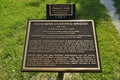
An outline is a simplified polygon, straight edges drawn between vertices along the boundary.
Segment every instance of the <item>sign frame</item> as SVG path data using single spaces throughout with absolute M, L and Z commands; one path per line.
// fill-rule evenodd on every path
M 46 7 L 47 12 L 46 10 L 47 21 L 48 20 L 70 20 L 75 19 L 76 15 L 76 5 L 74 4 L 47 4 Z M 54 7 L 54 8 L 53 9 L 53 7 Z M 68 8 L 65 8 L 66 7 Z M 52 13 L 52 11 L 53 11 L 53 12 Z M 57 12 L 57 13 L 56 14 L 56 12 Z
M 24 48 L 23 63 L 22 67 L 22 71 L 33 71 L 38 72 L 36 71 L 43 72 L 101 72 L 102 71 L 101 68 L 100 56 L 98 46 L 97 42 L 98 44 L 97 38 L 96 31 L 94 23 L 94 20 L 29 20 L 28 23 L 28 25 L 26 33 L 26 39 Z M 69 68 L 66 67 L 66 68 L 61 67 L 63 68 L 59 67 L 27 67 L 25 66 L 27 57 L 26 58 L 27 54 L 28 45 L 30 30 L 31 22 L 75 22 L 79 21 L 77 22 L 82 21 L 90 21 L 92 24 L 93 33 L 95 44 L 96 54 L 98 67 L 96 68 L 75 68 L 74 67 L 72 68 L 67 67 Z

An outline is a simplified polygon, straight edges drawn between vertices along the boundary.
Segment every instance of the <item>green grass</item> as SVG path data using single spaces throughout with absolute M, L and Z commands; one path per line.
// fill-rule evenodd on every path
M 49 73 L 29 72 L 21 72 L 24 45 L 26 31 L 27 23 L 28 19 L 46 19 L 46 4 L 51 3 L 75 3 L 77 7 L 77 19 L 94 19 L 96 23 L 96 27 L 99 45 L 101 61 L 102 65 L 102 73 L 70 73 L 69 75 L 65 74 L 65 80 L 119 80 L 120 78 L 120 57 L 119 59 L 120 53 L 120 36 L 111 21 L 110 17 L 108 16 L 104 6 L 100 4 L 99 0 L 51 0 L 45 0 L 41 1 L 37 0 L 1 0 L 0 3 L 0 80 L 55 80 L 57 76 L 57 73 Z
M 114 1 L 114 5 L 116 8 L 117 13 L 120 14 L 120 7 L 119 3 L 120 5 L 120 0 L 112 0 Z

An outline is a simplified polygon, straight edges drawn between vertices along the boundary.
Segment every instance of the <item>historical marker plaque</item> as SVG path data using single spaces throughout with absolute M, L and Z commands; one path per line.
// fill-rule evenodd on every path
M 47 4 L 46 7 L 47 12 L 46 10 L 47 14 L 47 19 L 50 20 L 69 20 L 67 19 L 71 20 L 69 19 L 75 19 L 75 13 L 76 11 L 75 4 Z
M 24 51 L 24 55 L 22 71 L 69 71 L 67 72 L 74 71 L 72 72 L 81 71 L 92 71 L 90 72 L 99 71 L 97 72 L 101 71 L 101 69 L 99 57 L 99 53 L 97 45 L 96 35 L 95 32 L 94 21 L 92 20 L 50 20 L 29 20 L 28 25 L 26 38 L 26 42 Z

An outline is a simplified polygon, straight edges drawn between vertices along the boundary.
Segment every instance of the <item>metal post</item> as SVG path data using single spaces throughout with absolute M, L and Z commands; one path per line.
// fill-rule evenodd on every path
M 58 72 L 57 80 L 64 80 L 64 72 Z

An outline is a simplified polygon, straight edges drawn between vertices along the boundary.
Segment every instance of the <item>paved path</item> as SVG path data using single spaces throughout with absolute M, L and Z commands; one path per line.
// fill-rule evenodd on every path
M 114 24 L 119 31 L 120 33 L 120 15 L 116 14 L 116 7 L 115 9 L 113 0 L 100 0 L 100 1 L 106 8 L 109 12 L 108 14 L 110 15 Z

